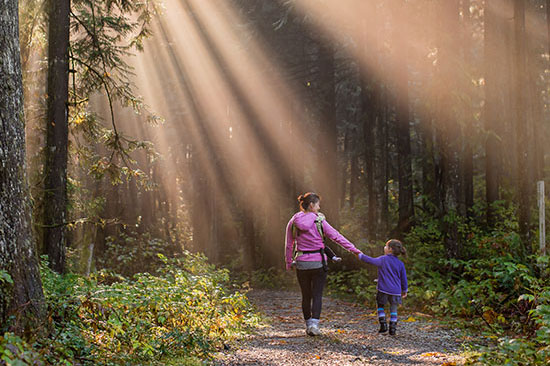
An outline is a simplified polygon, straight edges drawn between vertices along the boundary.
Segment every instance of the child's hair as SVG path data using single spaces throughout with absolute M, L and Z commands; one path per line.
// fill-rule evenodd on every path
M 300 204 L 300 209 L 303 211 L 307 211 L 307 210 L 312 202 L 314 204 L 321 200 L 320 196 L 315 193 L 311 192 L 298 196 L 298 200 Z
M 402 242 L 396 239 L 389 239 L 386 244 L 392 249 L 392 253 L 396 256 L 402 255 L 400 254 L 406 255 L 406 250 L 403 245 Z

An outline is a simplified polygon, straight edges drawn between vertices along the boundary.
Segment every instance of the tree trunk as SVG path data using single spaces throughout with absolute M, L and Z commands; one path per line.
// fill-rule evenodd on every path
M 547 31 L 547 41 L 548 45 L 547 50 L 550 54 L 550 0 L 546 0 L 546 13 Z
M 499 6 L 495 0 L 487 0 L 484 11 L 484 46 L 485 52 L 484 56 L 485 78 L 485 100 L 484 109 L 485 129 L 487 134 L 485 146 L 486 193 L 487 209 L 487 221 L 489 227 L 494 227 L 495 223 L 495 217 L 493 203 L 499 199 L 499 190 L 500 184 L 499 169 L 501 169 L 503 162 L 501 157 L 500 116 L 499 77 L 499 70 L 502 70 L 497 66 L 501 63 L 498 50 L 499 44 L 498 39 L 499 29 L 497 16 L 495 12 Z
M 8 273 L 13 281 L 13 286 L 5 281 L 0 281 L 0 323 L 4 325 L 10 316 L 15 316 L 14 330 L 22 331 L 35 325 L 45 317 L 44 297 L 38 267 L 35 244 L 31 232 L 31 211 L 26 172 L 24 118 L 23 107 L 23 91 L 21 70 L 18 25 L 18 2 L 14 0 L 0 0 L 0 53 L 0 223 L 0 272 L 4 271 Z
M 318 185 L 320 188 L 318 193 L 325 198 L 323 201 L 323 211 L 333 226 L 338 226 L 339 221 L 338 198 L 339 198 L 335 174 L 338 170 L 337 165 L 337 132 L 336 111 L 335 88 L 335 69 L 334 52 L 331 46 L 323 40 L 320 45 L 319 66 L 321 92 L 320 125 L 320 132 L 317 151 L 319 161 L 317 168 L 319 176 L 319 180 Z
M 249 208 L 245 208 L 243 216 L 243 233 L 245 243 L 244 244 L 243 266 L 245 270 L 250 273 L 257 269 L 256 252 L 256 234 L 253 211 Z
M 67 177 L 68 143 L 68 78 L 69 68 L 68 61 L 70 0 L 51 0 L 49 4 L 49 26 L 48 69 L 46 139 L 44 174 L 45 172 L 44 213 L 44 245 L 50 261 L 50 268 L 61 274 L 65 268 L 65 254 L 67 242 L 66 226 L 67 216 Z
M 365 147 L 365 153 L 364 158 L 365 162 L 366 178 L 365 182 L 367 189 L 368 208 L 367 215 L 367 231 L 370 238 L 377 238 L 378 228 L 377 210 L 378 202 L 376 198 L 375 165 L 376 161 L 375 150 L 375 134 L 377 118 L 377 99 L 375 93 L 370 86 L 364 75 L 363 79 L 362 96 L 362 108 L 364 123 L 363 128 Z M 374 85 L 376 81 L 370 82 Z
M 396 109 L 396 124 L 398 163 L 399 199 L 397 231 L 396 232 L 398 236 L 407 231 L 411 224 L 411 220 L 414 214 L 413 207 L 412 161 L 411 151 L 409 97 L 408 86 L 407 46 L 405 42 L 398 41 L 405 33 L 403 29 L 399 33 L 395 30 L 396 34 L 394 36 L 394 44 L 396 48 L 396 59 L 395 72 L 396 82 L 395 84 L 397 96 L 398 94 Z
M 460 78 L 461 89 L 464 89 L 464 93 L 470 101 L 474 96 L 468 71 L 473 72 L 473 21 L 470 12 L 471 0 L 463 0 L 462 6 L 463 18 L 463 25 L 461 29 L 462 39 L 462 61 L 466 68 L 466 72 L 461 73 Z M 461 215 L 466 216 L 471 216 L 474 203 L 474 183 L 473 185 L 474 171 L 473 148 L 474 142 L 471 138 L 464 138 L 463 141 L 461 163 L 462 186 L 461 199 Z M 464 113 L 465 118 L 464 125 L 462 136 L 475 131 L 474 122 L 474 112 L 472 103 L 463 103 Z
M 528 146 L 526 126 L 526 106 L 527 102 L 525 97 L 527 72 L 526 68 L 525 37 L 525 0 L 514 0 L 514 29 L 515 39 L 514 62 L 514 83 L 515 105 L 515 128 L 517 143 L 517 186 L 519 233 L 524 247 L 527 253 L 531 253 L 530 244 L 530 218 L 529 175 L 528 169 L 529 165 L 528 152 Z
M 357 131 L 354 127 L 353 132 L 353 136 L 351 137 L 352 145 L 350 149 L 350 172 L 349 195 L 349 200 L 350 208 L 353 208 L 355 204 L 355 199 L 358 192 L 359 178 L 360 171 L 359 170 L 359 162 L 357 150 L 358 141 L 357 140 Z
M 455 82 L 456 72 L 458 68 L 456 64 L 457 56 L 453 38 L 458 34 L 459 6 L 459 0 L 449 0 L 441 4 L 441 30 L 440 39 L 441 53 L 439 63 L 440 96 L 437 126 L 438 141 L 440 153 L 441 185 L 440 206 L 445 237 L 445 243 L 447 254 L 450 258 L 458 258 L 460 254 L 460 244 L 458 236 L 458 225 L 456 221 L 459 199 L 461 178 L 459 172 L 459 148 L 461 144 L 460 128 L 453 107 L 455 103 L 453 92 L 457 86 Z

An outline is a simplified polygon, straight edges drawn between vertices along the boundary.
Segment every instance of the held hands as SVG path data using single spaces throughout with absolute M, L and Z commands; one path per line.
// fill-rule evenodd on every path
M 402 298 L 406 298 L 407 296 L 407 292 L 403 292 L 405 293 L 402 293 Z

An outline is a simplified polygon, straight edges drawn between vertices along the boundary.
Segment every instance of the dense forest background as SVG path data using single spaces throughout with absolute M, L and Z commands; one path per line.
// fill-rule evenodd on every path
M 547 255 L 539 243 L 540 232 L 537 181 L 547 181 L 550 110 L 550 0 L 386 0 L 382 1 L 264 0 L 156 0 L 136 2 L 121 0 L 20 0 L 19 5 L 19 36 L 25 127 L 25 160 L 12 160 L 13 169 L 27 167 L 17 180 L 29 189 L 19 202 L 2 205 L 2 217 L 7 228 L 20 217 L 32 215 L 22 229 L 2 231 L 0 263 L 3 320 L 29 311 L 40 318 L 45 316 L 40 303 L 43 294 L 33 247 L 54 273 L 88 276 L 107 270 L 127 277 L 142 272 L 157 273 L 167 259 L 203 252 L 210 263 L 227 268 L 234 277 L 282 281 L 284 228 L 297 207 L 296 196 L 310 190 L 322 195 L 321 210 L 331 223 L 368 255 L 382 255 L 381 242 L 393 237 L 405 240 L 413 299 L 438 313 L 477 318 L 503 337 L 508 331 L 527 335 L 525 348 L 547 347 L 548 335 L 538 334 L 549 325 Z M 344 262 L 333 266 L 332 290 L 365 299 L 373 294 L 359 278 L 374 276 L 342 251 Z M 16 175 L 2 165 L 2 180 Z M 8 21 L 2 19 L 2 37 L 7 37 Z M 28 247 L 26 260 L 16 254 Z M 14 135 L 0 136 L 8 142 Z M 538 360 L 548 360 L 547 351 Z M 0 89 L 5 97 L 13 93 Z
M 240 1 L 221 4 L 165 3 L 165 8 L 121 5 L 117 19 L 116 1 L 97 5 L 75 2 L 67 21 L 71 33 L 68 62 L 62 70 L 68 77 L 68 130 L 63 132 L 67 165 L 55 169 L 56 157 L 45 157 L 50 147 L 60 143 L 55 132 L 44 131 L 44 120 L 52 108 L 45 80 L 56 76 L 41 62 L 47 55 L 46 14 L 43 2 L 22 2 L 22 49 L 25 80 L 29 172 L 34 201 L 35 228 L 42 253 L 56 252 L 51 263 L 62 263 L 65 246 L 80 271 L 88 271 L 125 244 L 111 242 L 122 234 L 135 238 L 147 233 L 171 242 L 173 251 L 184 248 L 205 252 L 214 263 L 234 263 L 238 268 L 255 269 L 281 265 L 281 229 L 297 206 L 294 198 L 305 191 L 317 191 L 324 197 L 322 209 L 337 227 L 354 227 L 353 240 L 367 244 L 393 236 L 401 237 L 425 217 L 438 218 L 445 236 L 445 258 L 466 258 L 465 240 L 457 230 L 457 218 L 474 219 L 491 232 L 498 224 L 496 206 L 514 206 L 524 253 L 534 253 L 536 242 L 536 180 L 544 180 L 544 149 L 547 137 L 548 42 L 545 1 L 529 1 L 518 10 L 511 1 L 490 2 L 460 1 L 443 4 L 419 1 L 334 5 L 328 3 Z M 67 176 L 66 182 L 45 178 L 57 170 Z M 185 37 L 172 28 L 179 18 L 183 21 Z M 55 196 L 57 185 L 67 185 L 66 192 Z M 124 57 L 141 49 L 144 41 L 145 49 L 134 58 Z M 523 10 L 522 21 L 514 14 Z M 152 18 L 156 10 L 164 15 Z M 130 16 L 142 17 L 133 23 Z

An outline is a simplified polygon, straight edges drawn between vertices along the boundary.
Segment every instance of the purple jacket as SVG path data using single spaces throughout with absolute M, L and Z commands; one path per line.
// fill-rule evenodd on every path
M 324 247 L 323 239 L 317 229 L 315 222 L 317 214 L 310 212 L 298 212 L 289 221 L 286 228 L 285 253 L 286 266 L 287 270 L 291 268 L 294 245 L 294 240 L 292 230 L 292 224 L 296 226 L 298 233 L 296 239 L 296 246 L 297 251 L 309 251 L 318 250 Z M 335 229 L 324 219 L 322 225 L 325 236 L 332 240 L 347 250 L 355 254 L 361 252 L 348 240 Z M 322 261 L 320 253 L 303 254 L 296 259 L 300 261 Z
M 375 265 L 378 267 L 378 283 L 377 287 L 378 291 L 388 294 L 401 296 L 404 293 L 408 291 L 408 286 L 406 272 L 403 262 L 398 259 L 397 256 L 391 255 L 385 255 L 375 258 L 368 256 L 364 254 L 360 254 L 358 258 L 367 263 Z

